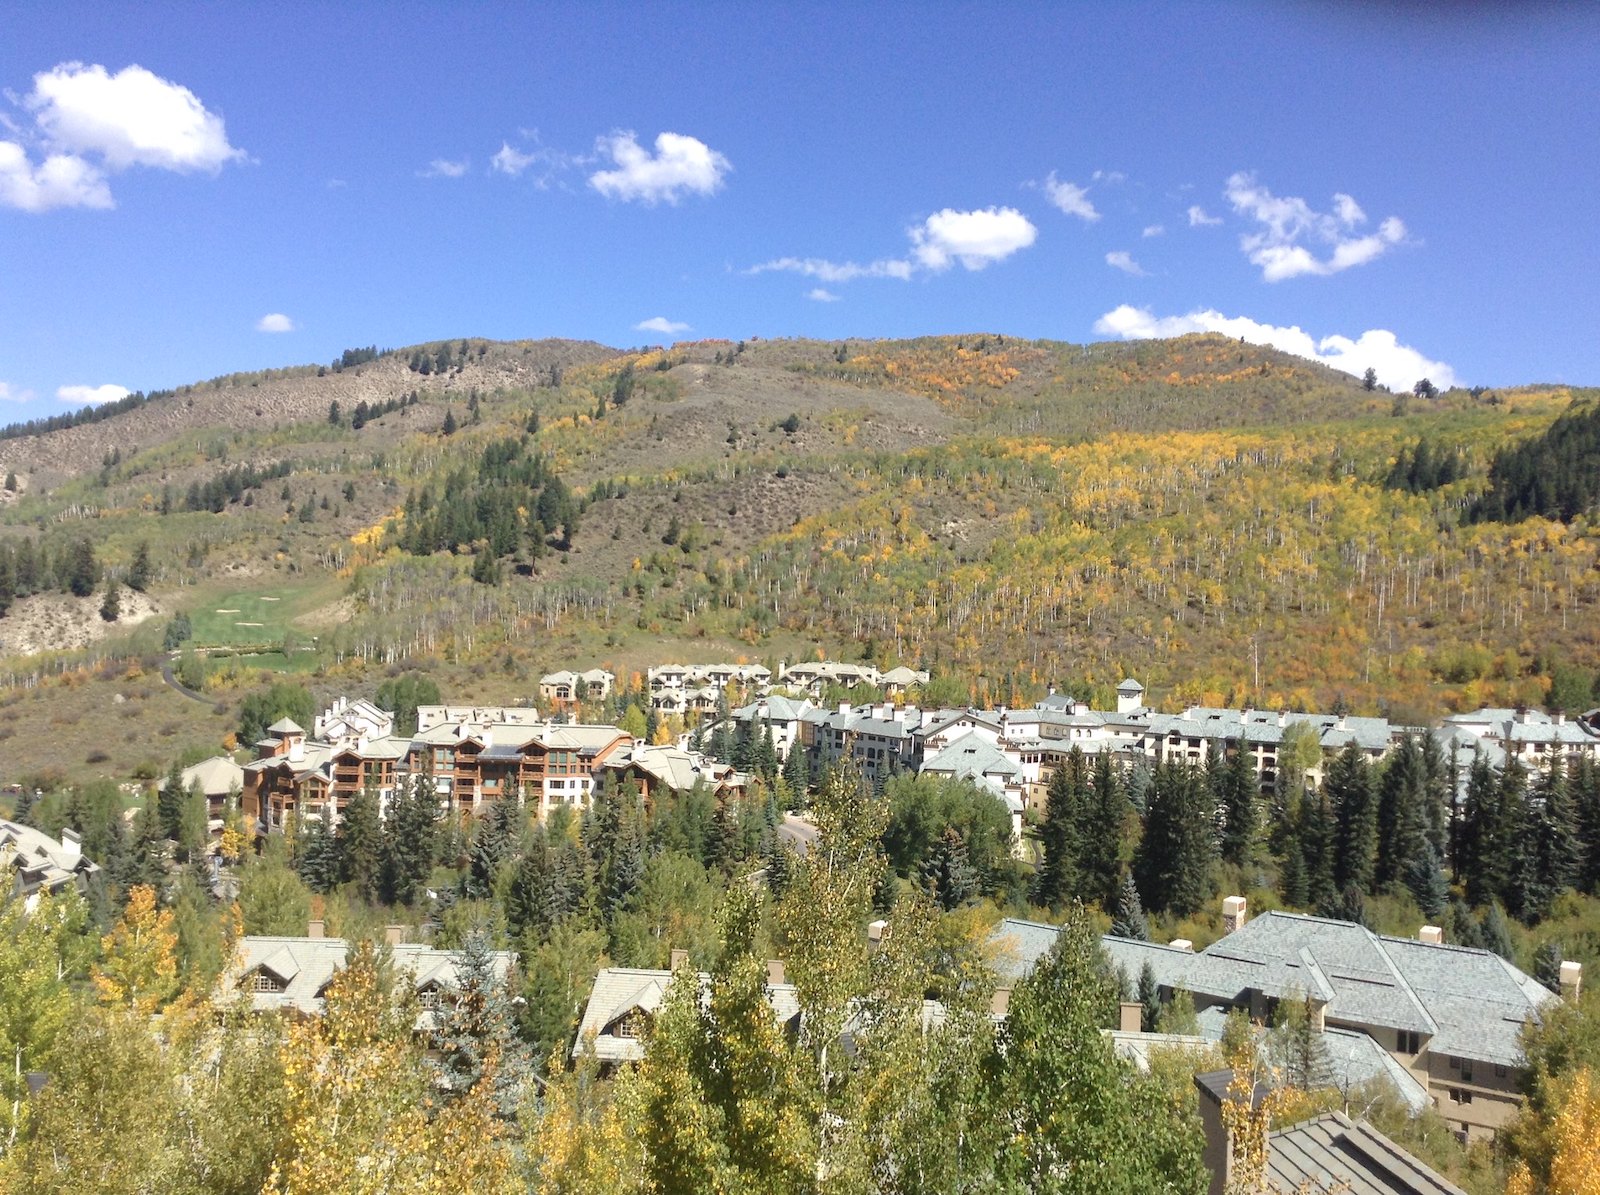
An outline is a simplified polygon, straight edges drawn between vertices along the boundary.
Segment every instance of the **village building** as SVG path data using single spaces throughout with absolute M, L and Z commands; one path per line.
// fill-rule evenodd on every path
M 29 910 L 33 908 L 41 894 L 52 894 L 71 889 L 83 892 L 100 870 L 99 865 L 83 856 L 80 834 L 70 828 L 63 828 L 59 838 L 54 838 L 40 830 L 7 820 L 0 820 L 0 869 L 10 873 L 10 889 L 13 896 L 27 901 Z
M 616 679 L 613 673 L 597 668 L 581 672 L 559 671 L 542 676 L 539 683 L 539 700 L 548 707 L 554 709 L 570 709 L 584 702 L 596 703 L 606 700 L 612 693 Z

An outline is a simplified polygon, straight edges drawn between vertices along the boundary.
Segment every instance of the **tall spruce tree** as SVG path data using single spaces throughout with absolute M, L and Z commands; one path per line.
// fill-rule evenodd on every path
M 1467 900 L 1472 907 L 1479 908 L 1501 898 L 1507 887 L 1507 867 L 1511 844 L 1511 837 L 1504 812 L 1502 779 L 1480 754 L 1473 762 L 1463 799 L 1461 832 L 1460 871 L 1465 878 Z
M 349 799 L 338 822 L 335 838 L 338 851 L 340 882 L 351 884 L 358 894 L 368 901 L 378 899 L 383 855 L 383 838 L 378 793 L 373 785 L 367 784 Z
M 1336 827 L 1333 882 L 1341 889 L 1352 885 L 1368 892 L 1373 890 L 1378 812 L 1370 766 L 1359 746 L 1352 739 L 1329 765 L 1323 788 L 1331 807 Z
M 438 1053 L 437 1071 L 440 1084 L 449 1098 L 462 1098 L 480 1082 L 492 1064 L 491 1088 L 498 1117 L 507 1121 L 515 1119 L 532 1066 L 527 1047 L 517 1034 L 504 969 L 498 966 L 489 934 L 480 927 L 468 933 L 459 950 L 453 954 L 454 983 L 448 999 L 440 1001 L 430 1038 Z
M 411 782 L 397 785 L 384 830 L 383 888 L 385 899 L 391 903 L 412 904 L 424 893 L 432 870 L 436 845 L 439 811 L 429 778 L 419 774 Z
M 1377 856 L 1374 871 L 1374 885 L 1385 892 L 1402 880 L 1409 864 L 1421 854 L 1428 828 L 1426 808 L 1428 782 L 1421 750 L 1415 738 L 1409 734 L 1404 736 L 1388 758 L 1379 784 Z
M 1211 895 L 1211 869 L 1214 857 L 1210 801 L 1203 773 L 1188 764 L 1165 762 L 1156 766 L 1147 792 L 1143 837 L 1135 857 L 1135 877 L 1147 909 L 1184 915 L 1197 911 Z
M 1224 860 L 1238 867 L 1247 868 L 1253 864 L 1259 827 L 1260 787 L 1250 746 L 1241 739 L 1229 756 L 1222 777 L 1221 807 L 1223 822 L 1221 853 Z
M 1075 747 L 1066 760 L 1055 768 L 1047 787 L 1045 813 L 1040 832 L 1043 857 L 1034 879 L 1032 897 L 1034 903 L 1052 908 L 1061 907 L 1079 890 L 1079 804 L 1085 788 L 1085 765 L 1083 753 Z
M 1084 897 L 1108 911 L 1114 904 L 1122 868 L 1122 837 L 1124 824 L 1130 808 L 1119 773 L 1107 753 L 1101 753 L 1095 760 L 1090 781 L 1080 807 L 1079 846 L 1079 884 Z

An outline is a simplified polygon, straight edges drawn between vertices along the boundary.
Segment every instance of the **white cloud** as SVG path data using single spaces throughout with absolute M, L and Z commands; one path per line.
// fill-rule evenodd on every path
M 25 402 L 30 401 L 36 396 L 31 389 L 14 389 L 10 383 L 0 382 L 0 402 Z
M 956 260 L 969 271 L 980 270 L 1032 244 L 1037 236 L 1037 229 L 1017 209 L 993 207 L 974 211 L 941 210 L 910 231 L 914 257 L 921 266 L 933 271 L 945 270 Z
M 420 177 L 431 178 L 444 178 L 457 179 L 463 177 L 469 169 L 469 159 L 453 160 L 440 158 L 432 160 L 427 167 L 418 172 Z
M 673 335 L 690 330 L 691 326 L 686 323 L 669 320 L 663 316 L 657 316 L 642 321 L 634 326 L 634 330 L 654 332 L 665 335 Z
M 752 274 L 777 271 L 798 273 L 824 282 L 837 284 L 863 277 L 909 279 L 912 273 L 912 265 L 909 261 L 897 259 L 883 259 L 864 264 L 853 262 L 836 262 L 819 258 L 782 257 L 750 267 L 746 272 Z
M 0 141 L 0 204 L 29 212 L 38 212 L 65 207 L 114 208 L 114 202 L 104 174 L 84 159 L 70 154 L 51 154 L 37 167 L 31 162 L 23 146 L 12 141 Z
M 1142 237 L 1147 238 L 1157 237 L 1164 234 L 1166 230 L 1163 224 L 1154 224 L 1145 227 L 1142 232 Z
M 269 333 L 288 333 L 296 330 L 296 325 L 290 317 L 281 313 L 269 313 L 256 322 L 255 328 L 258 332 Z
M 76 154 L 97 154 L 111 172 L 138 164 L 182 172 L 196 171 L 217 172 L 224 164 L 247 156 L 228 142 L 222 118 L 208 111 L 191 91 L 133 64 L 112 75 L 102 66 L 70 62 L 34 76 L 34 89 L 23 102 L 33 113 L 39 132 L 53 149 Z
M 539 160 L 537 153 L 526 153 L 515 149 L 503 141 L 501 149 L 491 157 L 491 167 L 494 171 L 515 177 Z
M 1099 318 L 1093 327 L 1096 333 L 1126 340 L 1172 337 L 1198 332 L 1217 332 L 1255 344 L 1266 345 L 1325 364 L 1358 377 L 1369 367 L 1375 370 L 1380 383 L 1394 390 L 1409 389 L 1424 376 L 1441 389 L 1456 385 L 1459 380 L 1449 364 L 1431 359 L 1410 346 L 1401 344 L 1393 332 L 1380 329 L 1366 330 L 1353 339 L 1336 333 L 1317 340 L 1298 326 L 1284 327 L 1262 324 L 1245 317 L 1229 317 L 1211 309 L 1194 311 L 1182 316 L 1156 317 L 1148 310 L 1123 304 Z
M 1191 205 L 1187 210 L 1187 218 L 1190 227 L 1213 226 L 1223 224 L 1222 218 L 1212 216 L 1205 212 L 1203 208 L 1198 205 Z
M 1078 217 L 1087 222 L 1096 222 L 1102 217 L 1087 196 L 1087 189 L 1069 181 L 1058 180 L 1052 171 L 1042 186 L 1050 202 L 1065 214 Z M 1096 172 L 1097 179 L 1103 176 Z
M 639 201 L 649 205 L 664 201 L 674 205 L 683 193 L 710 195 L 722 186 L 726 174 L 733 169 L 728 159 L 696 138 L 671 132 L 663 132 L 656 137 L 654 155 L 639 144 L 634 132 L 618 132 L 598 141 L 597 150 L 615 163 L 615 169 L 597 171 L 589 177 L 590 185 L 607 197 L 627 201 Z
M 1251 262 L 1261 268 L 1264 281 L 1275 282 L 1307 274 L 1325 276 L 1372 261 L 1406 239 L 1404 222 L 1392 215 L 1381 222 L 1376 232 L 1357 236 L 1358 227 L 1366 223 L 1366 215 L 1351 195 L 1335 193 L 1332 214 L 1317 212 L 1301 197 L 1278 197 L 1256 182 L 1254 175 L 1241 171 L 1229 177 L 1224 193 L 1236 212 L 1258 223 L 1257 231 L 1240 236 L 1240 246 Z M 1300 241 L 1309 240 L 1332 248 L 1324 259 Z
M 0 116 L 0 123 L 17 139 L 0 141 L 0 205 L 36 213 L 62 207 L 114 208 L 107 175 L 138 165 L 175 171 L 216 173 L 223 165 L 248 156 L 229 144 L 222 118 L 208 111 L 193 93 L 134 64 L 112 75 L 103 66 L 69 62 L 34 76 L 34 89 L 21 98 L 5 93 L 32 118 L 28 125 Z
M 1093 181 L 1106 183 L 1112 185 L 1124 182 L 1127 176 L 1122 171 L 1109 171 L 1096 169 L 1091 176 Z
M 813 301 L 827 303 L 840 301 L 840 296 L 822 287 L 817 287 L 807 292 L 806 297 Z
M 130 391 L 124 387 L 113 384 L 104 384 L 95 386 L 81 385 L 63 385 L 57 389 L 56 395 L 59 400 L 71 403 L 95 405 L 118 400 L 128 395 Z
M 1105 260 L 1108 265 L 1131 275 L 1138 277 L 1146 276 L 1146 272 L 1131 256 L 1130 252 L 1118 250 L 1106 253 Z

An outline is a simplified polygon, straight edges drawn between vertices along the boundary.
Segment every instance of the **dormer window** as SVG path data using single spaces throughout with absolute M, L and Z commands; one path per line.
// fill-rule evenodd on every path
M 252 993 L 269 994 L 281 994 L 287 989 L 287 982 L 268 970 L 258 967 L 245 978 L 244 984 Z
M 620 1017 L 613 1023 L 612 1032 L 613 1036 L 621 1038 L 634 1039 L 640 1038 L 648 1025 L 649 1019 L 648 1014 L 639 1009 L 631 1009 Z
M 448 1002 L 446 993 L 436 984 L 430 984 L 418 991 L 418 1003 L 425 1010 L 435 1010 L 443 1006 Z

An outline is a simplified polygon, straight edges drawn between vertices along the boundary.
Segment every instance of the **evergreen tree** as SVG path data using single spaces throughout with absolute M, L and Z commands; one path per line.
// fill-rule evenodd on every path
M 351 884 L 358 895 L 367 900 L 374 900 L 378 898 L 384 847 L 378 794 L 374 786 L 367 784 L 349 799 L 338 823 L 335 837 L 338 853 L 340 882 Z
M 115 579 L 107 579 L 99 612 L 103 621 L 115 623 L 120 618 L 121 610 L 121 596 L 120 587 Z
M 1573 797 L 1575 825 L 1579 841 L 1579 869 L 1577 883 L 1583 892 L 1593 895 L 1600 886 L 1600 769 L 1590 757 L 1581 757 L 1572 772 L 1570 782 Z
M 1248 868 L 1254 861 L 1256 839 L 1259 832 L 1259 817 L 1260 789 L 1250 748 L 1241 738 L 1223 770 L 1220 802 L 1223 818 L 1221 853 L 1224 860 L 1242 868 Z
M 12 550 L 0 544 L 0 618 L 5 616 L 16 597 L 15 577 Z
M 438 803 L 432 792 L 429 778 L 419 774 L 410 782 L 397 785 L 384 827 L 383 889 L 385 898 L 389 903 L 412 904 L 425 892 L 432 870 L 437 839 Z
M 1304 1092 L 1312 1092 L 1329 1085 L 1332 1080 L 1332 1067 L 1324 1034 L 1316 1028 L 1313 999 L 1305 993 L 1292 993 L 1279 1003 L 1277 1020 L 1268 1040 L 1268 1054 L 1280 1069 L 1287 1083 Z
M 1496 902 L 1490 905 L 1482 920 L 1480 931 L 1482 947 L 1496 954 L 1510 962 L 1514 962 L 1514 950 L 1506 917 L 1499 903 Z
M 808 791 L 809 781 L 805 750 L 802 744 L 797 741 L 790 744 L 789 750 L 784 762 L 782 774 L 796 802 L 803 806 Z
M 1472 907 L 1482 907 L 1501 898 L 1507 888 L 1507 869 L 1512 837 L 1506 820 L 1503 802 L 1505 787 L 1502 777 L 1498 777 L 1481 754 L 1473 763 L 1463 800 L 1461 833 L 1460 872 L 1465 876 L 1467 900 Z
M 317 893 L 331 892 L 340 881 L 339 850 L 335 837 L 328 829 L 326 808 L 322 815 L 297 821 L 295 829 L 298 840 L 295 858 L 295 867 L 301 879 L 310 890 Z
M 1331 806 L 1335 824 L 1336 847 L 1334 856 L 1333 881 L 1340 889 L 1351 885 L 1369 893 L 1373 888 L 1378 811 L 1369 763 L 1353 739 L 1329 765 L 1323 789 Z
M 1045 813 L 1040 832 L 1043 856 L 1033 883 L 1032 900 L 1037 904 L 1049 907 L 1060 907 L 1079 891 L 1078 857 L 1080 852 L 1078 804 L 1084 788 L 1084 755 L 1075 746 L 1066 760 L 1055 768 L 1047 787 Z
M 1579 879 L 1582 860 L 1582 847 L 1576 828 L 1578 821 L 1570 782 L 1564 763 L 1558 758 L 1552 760 L 1547 771 L 1540 777 L 1533 805 L 1536 812 L 1530 819 L 1536 836 L 1534 847 L 1536 886 L 1529 904 L 1533 919 L 1547 915 L 1554 900 L 1561 892 L 1574 886 Z
M 1214 859 L 1211 812 L 1202 772 L 1183 763 L 1163 763 L 1156 766 L 1146 798 L 1144 834 L 1134 861 L 1136 881 L 1147 908 L 1186 915 L 1200 909 L 1211 894 L 1211 866 Z
M 954 827 L 946 827 L 942 835 L 935 841 L 933 849 L 923 868 L 924 883 L 937 903 L 947 912 L 960 907 L 976 894 L 978 887 L 978 878 L 968 859 L 966 843 Z
M 145 592 L 150 581 L 152 569 L 148 541 L 141 541 L 138 545 L 126 579 L 129 588 L 141 593 Z
M 99 578 L 99 569 L 91 541 L 85 536 L 76 540 L 67 559 L 64 585 L 73 595 L 81 598 L 90 596 Z
M 162 837 L 176 842 L 181 836 L 184 803 L 187 793 L 178 765 L 175 760 L 170 766 L 168 774 L 157 795 L 157 823 Z
M 1146 960 L 1143 964 L 1138 981 L 1137 998 L 1141 1006 L 1141 1029 L 1145 1032 L 1154 1032 L 1162 1010 L 1159 988 L 1150 962 Z
M 533 944 L 543 941 L 553 928 L 578 912 L 584 893 L 582 869 L 571 841 L 563 834 L 553 840 L 544 825 L 535 830 L 530 847 L 518 862 L 506 899 L 507 926 L 517 940 Z
M 1107 753 L 1101 753 L 1095 760 L 1090 784 L 1080 807 L 1079 848 L 1079 881 L 1083 894 L 1104 909 L 1110 908 L 1115 899 L 1120 875 L 1123 826 L 1129 807 L 1120 778 Z
M 496 1110 L 501 1120 L 514 1120 L 532 1067 L 526 1045 L 518 1038 L 503 970 L 497 965 L 489 934 L 479 927 L 468 933 L 459 950 L 452 957 L 455 981 L 449 999 L 440 1001 L 430 1039 L 439 1053 L 437 1068 L 440 1084 L 449 1098 L 460 1098 L 472 1090 L 484 1077 L 489 1066 L 493 1065 L 492 1088 Z
M 469 868 L 463 879 L 463 895 L 473 899 L 487 899 L 494 895 L 501 868 L 516 853 L 520 831 L 521 806 L 519 802 L 502 799 L 485 814 L 478 817 L 474 825 L 469 852 Z
M 1552 993 L 1561 994 L 1561 968 L 1563 957 L 1561 943 L 1552 939 L 1539 947 L 1534 957 L 1533 977 Z
M 1149 941 L 1148 921 L 1141 904 L 1138 890 L 1131 874 L 1125 872 L 1118 890 L 1115 912 L 1110 931 L 1113 936 L 1143 941 Z
M 1314 906 L 1323 905 L 1341 891 L 1335 880 L 1336 827 L 1326 791 L 1306 794 L 1300 804 L 1300 818 L 1297 830 L 1300 851 L 1304 860 L 1308 903 Z
M 1378 822 L 1378 845 L 1374 881 L 1377 888 L 1387 891 L 1404 876 L 1407 867 L 1421 852 L 1426 830 L 1425 810 L 1426 778 L 1421 752 L 1414 737 L 1406 734 L 1391 753 L 1386 763 L 1379 787 Z
M 1293 908 L 1306 908 L 1310 903 L 1305 860 L 1297 839 L 1292 835 L 1287 838 L 1283 851 L 1278 886 L 1286 904 Z
M 1447 908 L 1450 897 L 1450 890 L 1437 853 L 1432 843 L 1428 842 L 1424 846 L 1422 854 L 1408 864 L 1405 882 L 1423 914 L 1431 920 L 1439 918 Z

